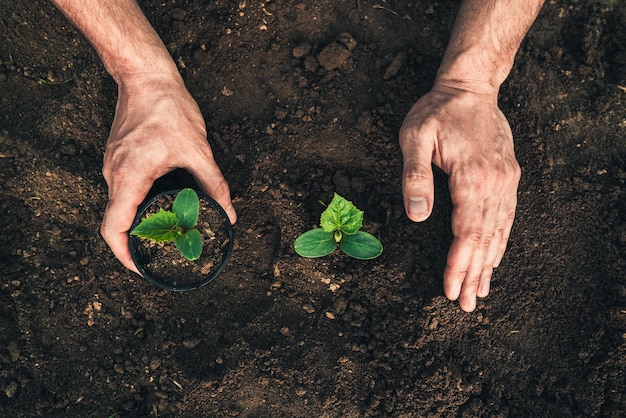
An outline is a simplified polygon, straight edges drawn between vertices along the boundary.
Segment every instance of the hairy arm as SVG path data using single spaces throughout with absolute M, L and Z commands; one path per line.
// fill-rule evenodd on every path
M 411 220 L 419 222 L 429 217 L 433 207 L 434 194 L 431 162 L 448 174 L 450 194 L 453 206 L 452 219 L 453 238 L 444 275 L 444 290 L 448 298 L 459 301 L 460 306 L 468 312 L 476 308 L 476 297 L 485 297 L 489 292 L 493 269 L 498 266 L 504 254 L 514 219 L 520 170 L 515 157 L 511 130 L 497 103 L 499 89 L 511 70 L 516 53 L 524 36 L 536 17 L 543 3 L 539 0 L 465 0 L 461 7 L 432 90 L 415 104 L 408 113 L 400 131 L 400 143 L 404 159 L 403 192 L 406 213 Z
M 467 0 L 462 3 L 443 59 L 438 72 L 435 84 L 464 88 L 480 93 L 495 95 L 512 68 L 515 56 L 525 35 L 537 16 L 545 0 Z
M 233 224 L 236 220 L 236 213 L 232 205 L 229 188 L 213 157 L 212 151 L 207 141 L 206 127 L 200 109 L 187 90 L 174 62 L 163 43 L 144 15 L 135 0 L 53 0 L 55 4 L 85 36 L 97 51 L 107 70 L 118 84 L 118 96 L 115 116 L 107 142 L 102 171 L 108 186 L 109 201 L 106 207 L 101 227 L 102 236 L 118 259 L 128 268 L 137 272 L 128 250 L 128 234 L 138 206 L 144 199 L 156 179 L 177 168 L 183 168 L 193 175 L 201 189 L 216 200 L 225 210 Z
M 52 0 L 57 7 L 83 34 L 95 49 L 101 58 L 106 69 L 118 84 L 124 81 L 127 77 L 140 76 L 144 74 L 168 72 L 172 74 L 178 75 L 177 69 L 161 39 L 148 21 L 135 0 L 87 0 L 83 1 L 69 0 Z

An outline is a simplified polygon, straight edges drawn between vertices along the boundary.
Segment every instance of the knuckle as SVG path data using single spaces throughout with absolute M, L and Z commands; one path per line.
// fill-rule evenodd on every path
M 223 179 L 218 183 L 217 188 L 217 193 L 221 195 L 225 195 L 230 193 L 230 190 L 228 184 L 225 179 Z
M 100 234 L 104 240 L 105 242 L 109 243 L 109 239 L 110 235 L 107 227 L 105 223 L 103 222 L 101 225 L 99 230 Z
M 411 119 L 406 119 L 401 126 L 399 132 L 399 138 L 401 143 L 419 136 L 420 131 L 419 124 L 415 123 L 415 121 Z
M 405 123 L 401 127 L 399 131 L 399 141 L 402 152 L 406 152 L 410 148 L 416 139 L 420 137 L 420 129 L 413 124 L 409 124 Z
M 407 117 L 401 126 L 399 132 L 399 141 L 402 152 L 406 152 L 412 150 L 417 143 L 427 138 L 432 137 L 433 133 L 437 131 L 437 127 L 438 123 L 432 118 L 426 119 L 419 117 Z
M 483 241 L 483 239 L 481 231 L 477 231 L 477 230 L 472 231 L 470 230 L 464 234 L 463 239 L 467 245 L 474 249 L 479 248 Z
M 508 211 L 506 217 L 506 218 L 509 223 L 513 223 L 514 220 L 516 215 L 515 206 L 514 208 Z M 502 230 L 504 231 L 505 229 L 503 226 Z
M 471 275 L 468 279 L 467 278 L 468 284 L 472 285 L 472 288 L 474 288 L 476 284 L 478 284 L 480 281 L 480 275 L 478 274 L 473 274 L 475 275 Z
M 404 165 L 403 172 L 403 178 L 407 181 L 411 183 L 417 183 L 426 182 L 430 181 L 431 175 L 431 167 L 426 167 L 422 164 L 416 162 L 414 163 L 409 163 Z
M 212 191 L 216 198 L 217 198 L 230 195 L 230 189 L 228 185 L 228 184 L 224 178 L 223 178 L 219 181 L 218 181 L 212 189 Z
M 102 166 L 102 174 L 108 185 L 112 177 L 112 170 L 111 163 L 109 162 L 105 159 Z
M 506 226 L 504 223 L 500 223 L 496 226 L 496 230 L 492 238 L 495 237 L 501 238 L 505 236 L 504 235 L 506 231 Z
M 505 185 L 514 182 L 518 182 L 521 177 L 521 169 L 515 158 L 512 156 L 504 159 L 492 159 L 488 157 L 484 157 L 476 159 L 470 164 L 466 174 L 472 179 L 474 183 L 478 182 L 483 183 L 491 182 L 497 185 Z
M 482 236 L 482 244 L 483 248 L 488 249 L 492 242 L 494 237 L 494 234 L 487 234 Z

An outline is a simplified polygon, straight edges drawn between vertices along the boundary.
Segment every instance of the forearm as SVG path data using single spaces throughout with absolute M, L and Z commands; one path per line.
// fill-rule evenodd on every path
M 496 93 L 512 68 L 515 56 L 525 35 L 536 18 L 544 2 L 543 0 L 465 0 L 461 6 L 452 32 L 451 37 L 435 81 L 436 85 L 465 88 L 481 93 L 492 94 Z
M 160 38 L 148 21 L 139 7 L 135 0 L 51 0 L 86 37 L 100 56 L 107 70 L 118 84 L 128 78 L 157 74 L 178 75 L 176 66 Z

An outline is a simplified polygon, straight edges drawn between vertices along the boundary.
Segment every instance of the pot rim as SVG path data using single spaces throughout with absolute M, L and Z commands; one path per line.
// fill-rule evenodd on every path
M 184 189 L 179 188 L 162 192 L 150 198 L 140 205 L 128 234 L 129 240 L 129 247 L 132 259 L 143 278 L 156 287 L 166 290 L 176 292 L 181 292 L 199 289 L 212 281 L 220 275 L 226 266 L 232 253 L 234 244 L 234 233 L 232 225 L 225 211 L 213 198 L 198 190 L 194 189 L 200 199 L 204 200 L 217 210 L 225 223 L 229 240 L 225 248 L 223 257 L 221 263 L 217 269 L 207 276 L 203 276 L 202 280 L 195 282 L 178 286 L 165 283 L 150 275 L 138 259 L 137 248 L 139 238 L 129 234 L 141 220 L 146 210 L 158 199 L 164 196 L 175 194 Z

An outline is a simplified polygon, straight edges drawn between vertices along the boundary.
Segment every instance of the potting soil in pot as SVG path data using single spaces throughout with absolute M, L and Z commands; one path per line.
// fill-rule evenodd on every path
M 229 239 L 227 226 L 217 209 L 200 198 L 200 209 L 196 226 L 203 239 L 203 250 L 199 259 L 192 261 L 188 260 L 179 253 L 174 242 L 158 243 L 145 239 L 138 239 L 137 252 L 139 261 L 143 264 L 147 273 L 157 280 L 166 285 L 180 287 L 200 282 L 207 276 L 215 272 L 221 266 Z M 146 213 L 146 217 L 155 213 L 161 208 L 165 210 L 171 210 L 175 196 L 169 195 L 158 198 Z

